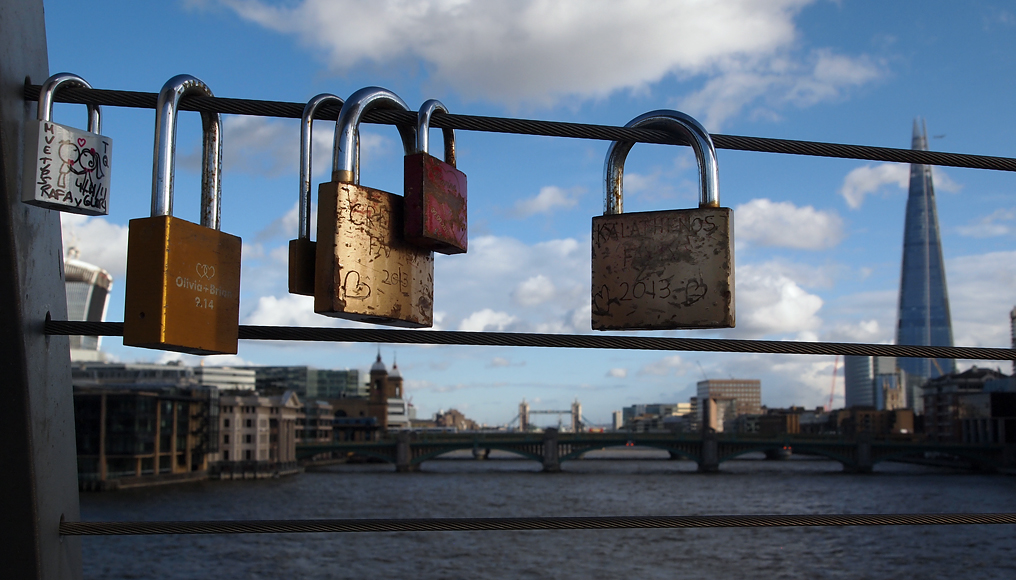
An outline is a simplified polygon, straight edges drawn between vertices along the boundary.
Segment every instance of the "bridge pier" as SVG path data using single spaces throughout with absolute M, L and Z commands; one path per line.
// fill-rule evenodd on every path
M 549 428 L 544 430 L 543 439 L 543 472 L 554 473 L 561 471 L 560 464 L 558 444 L 558 430 L 555 428 Z
M 700 459 L 698 463 L 698 471 L 702 473 L 711 473 L 719 471 L 718 442 L 715 436 L 707 435 L 703 438 Z
M 410 440 L 411 433 L 404 431 L 398 433 L 396 441 L 396 473 L 414 472 L 419 470 L 419 465 L 412 464 L 412 456 Z
M 855 465 L 849 466 L 844 463 L 844 471 L 855 473 L 870 473 L 873 471 L 872 448 L 870 439 L 864 438 L 858 440 L 856 452 L 857 460 Z

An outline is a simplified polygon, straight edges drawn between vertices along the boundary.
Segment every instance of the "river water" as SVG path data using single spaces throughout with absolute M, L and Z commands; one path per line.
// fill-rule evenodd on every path
M 259 579 L 378 578 L 702 578 L 876 578 L 881 579 L 1016 578 L 1016 525 L 987 526 L 910 526 L 732 529 L 540 531 L 109 537 L 82 537 L 85 578 Z M 426 462 L 421 473 L 396 474 L 389 465 L 343 465 L 276 480 L 207 482 L 169 487 L 80 495 L 83 520 L 181 520 L 679 515 L 748 514 L 1016 512 L 1016 478 L 891 463 L 878 464 L 873 475 L 842 474 L 839 463 L 807 458 L 771 462 L 751 456 L 721 464 L 720 474 L 697 474 L 693 462 L 664 460 L 651 451 L 618 455 L 601 451 L 598 459 L 565 462 L 563 474 L 542 474 L 538 463 L 495 456 L 489 460 L 451 459 Z

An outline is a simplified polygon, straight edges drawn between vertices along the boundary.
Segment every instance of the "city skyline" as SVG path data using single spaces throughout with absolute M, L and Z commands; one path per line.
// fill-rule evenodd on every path
M 608 3 L 595 10 L 558 10 L 532 1 L 507 10 L 499 3 L 466 2 L 406 12 L 393 2 L 376 11 L 310 0 L 272 6 L 259 2 L 94 3 L 90 8 L 56 0 L 45 3 L 50 72 L 77 72 L 97 88 L 155 92 L 172 76 L 185 72 L 204 80 L 217 96 L 301 102 L 326 91 L 344 98 L 363 86 L 381 85 L 399 94 L 415 111 L 425 99 L 438 98 L 454 113 L 621 125 L 647 111 L 669 108 L 692 114 L 711 132 L 904 148 L 915 115 L 929 120 L 929 149 L 1011 157 L 1016 112 L 1006 103 L 1007 81 L 1016 71 L 1016 15 L 1005 5 L 902 2 L 876 8 L 853 3 L 795 1 L 739 4 L 729 10 L 686 2 L 651 8 L 636 3 Z M 908 165 L 719 150 L 720 201 L 734 213 L 737 328 L 721 331 L 663 332 L 652 335 L 892 343 L 895 335 Z M 469 253 L 435 258 L 435 329 L 585 333 L 589 330 L 590 218 L 602 213 L 604 142 L 458 131 L 458 166 L 469 178 Z M 386 358 L 397 355 L 408 392 L 424 417 L 453 405 L 480 422 L 507 422 L 519 400 L 562 409 L 578 396 L 589 419 L 606 424 L 613 410 L 642 401 L 687 401 L 703 371 L 709 378 L 759 377 L 764 405 L 816 407 L 828 401 L 835 357 L 383 345 Z M 287 294 L 287 241 L 296 237 L 298 121 L 224 114 L 223 231 L 244 238 L 240 323 L 313 326 L 354 325 L 313 314 L 309 298 Z M 964 346 L 1008 346 L 1009 313 L 1016 302 L 1016 205 L 1009 173 L 933 167 L 955 343 Z M 107 320 L 122 320 L 127 222 L 149 215 L 154 117 L 151 110 L 104 107 L 103 133 L 114 140 L 109 217 L 63 216 L 64 235 L 74 239 L 84 259 L 112 274 Z M 698 197 L 694 164 L 687 148 L 639 144 L 630 153 L 625 167 L 626 212 L 693 207 Z M 310 365 L 320 368 L 365 368 L 377 345 L 242 341 L 237 357 L 208 357 L 206 364 Z M 402 192 L 402 147 L 393 127 L 363 126 L 362 184 Z M 198 221 L 199 115 L 180 114 L 176 207 L 178 217 Z M 123 347 L 119 338 L 106 337 L 102 347 L 117 361 L 199 360 L 195 357 Z M 333 123 L 315 123 L 315 184 L 327 180 Z M 82 123 L 84 106 L 57 105 L 55 122 Z M 103 48 L 82 58 L 81 31 L 100 34 Z M 372 42 L 336 30 L 372 30 Z M 838 376 L 835 407 L 843 403 L 843 375 Z

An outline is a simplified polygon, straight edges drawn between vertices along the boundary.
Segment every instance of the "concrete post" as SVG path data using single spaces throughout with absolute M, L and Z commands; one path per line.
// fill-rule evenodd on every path
M 558 445 L 558 430 L 555 428 L 548 428 L 544 431 L 543 438 L 543 472 L 560 472 L 560 465 Z
M 411 433 L 407 431 L 400 431 L 397 436 L 396 443 L 396 472 L 402 473 L 409 472 L 418 471 L 418 465 L 412 465 L 411 438 Z
M 68 319 L 63 273 L 60 213 L 21 203 L 24 127 L 26 119 L 35 118 L 36 103 L 23 100 L 23 89 L 26 78 L 39 85 L 49 76 L 43 0 L 0 2 L 0 348 L 4 380 L 0 410 L 0 464 L 5 472 L 0 479 L 0 551 L 3 555 L 2 577 L 52 580 L 82 577 L 80 539 L 59 537 L 60 520 L 79 521 L 75 436 L 68 338 L 42 334 L 47 314 L 57 321 Z
M 698 466 L 698 471 L 704 473 L 710 473 L 719 471 L 718 450 L 718 442 L 714 434 L 708 433 L 703 436 L 700 459 Z

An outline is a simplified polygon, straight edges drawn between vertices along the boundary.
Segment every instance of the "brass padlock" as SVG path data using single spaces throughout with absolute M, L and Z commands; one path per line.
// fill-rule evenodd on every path
M 405 237 L 412 244 L 444 254 L 458 254 L 467 252 L 467 200 L 466 175 L 456 168 L 454 131 L 450 129 L 443 129 L 444 149 L 444 162 L 429 154 L 429 138 L 430 118 L 437 111 L 448 112 L 445 106 L 439 101 L 431 99 L 425 102 L 418 113 L 417 138 L 417 153 L 405 156 L 404 167 L 405 193 Z
M 592 218 L 592 329 L 597 330 L 654 330 L 734 327 L 734 272 L 732 211 L 719 206 L 718 171 L 715 150 L 708 132 L 693 118 L 677 111 L 659 110 L 636 117 L 626 127 L 659 129 L 686 136 L 696 154 L 700 179 L 700 203 L 697 209 L 622 214 L 622 180 L 624 161 L 635 142 L 618 140 L 609 147 L 605 163 L 605 196 L 604 215 Z
M 342 107 L 337 123 L 332 182 L 320 184 L 319 190 L 315 284 L 315 313 L 365 322 L 408 327 L 430 327 L 433 323 L 433 253 L 408 243 L 403 233 L 404 197 L 359 185 L 356 155 L 359 123 L 363 115 L 372 109 L 390 109 L 408 111 L 407 105 L 394 93 L 380 87 L 367 87 L 352 94 Z M 414 152 L 416 139 L 415 127 L 398 126 L 406 153 Z
M 152 217 L 130 220 L 129 231 L 123 343 L 127 345 L 197 354 L 237 354 L 238 339 L 241 239 L 220 231 L 221 169 L 221 121 L 218 113 L 201 112 L 204 135 L 201 199 L 201 226 L 172 216 L 176 122 L 179 100 L 186 95 L 213 96 L 209 88 L 201 81 L 189 75 L 179 75 L 167 81 L 159 94 L 156 112 L 155 153 L 153 172 Z
M 70 73 L 59 73 L 50 77 L 42 85 L 38 102 L 38 119 L 25 121 L 25 140 L 23 173 L 22 202 L 55 210 L 86 215 L 107 215 L 111 177 L 112 142 L 110 138 L 101 135 L 101 108 L 97 105 L 88 105 L 88 131 L 51 122 L 54 95 L 58 87 L 92 88 L 83 78 Z
M 300 174 L 300 189 L 298 205 L 298 238 L 289 242 L 289 275 L 288 284 L 290 293 L 311 296 L 315 294 L 314 277 L 316 254 L 316 243 L 310 240 L 311 218 L 312 144 L 313 119 L 319 107 L 330 105 L 341 107 L 345 101 L 333 94 L 323 93 L 312 98 L 304 108 L 301 119 Z

